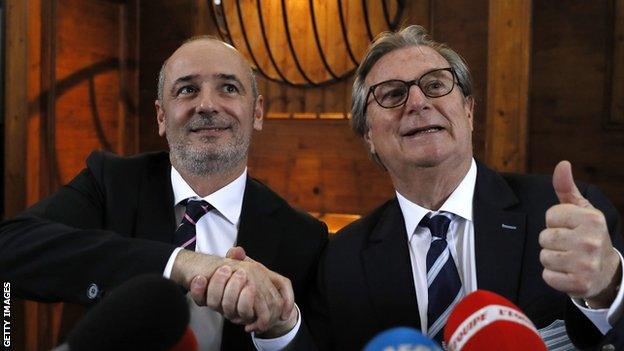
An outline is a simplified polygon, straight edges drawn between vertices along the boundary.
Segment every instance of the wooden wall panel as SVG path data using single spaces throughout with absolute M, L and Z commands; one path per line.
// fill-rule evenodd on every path
M 4 89 L 5 95 L 4 99 L 5 103 L 4 157 L 4 199 L 3 214 L 7 217 L 15 215 L 24 209 L 26 202 L 26 168 L 27 160 L 23 156 L 26 152 L 26 140 L 27 120 L 23 117 L 28 115 L 28 85 L 22 83 L 28 78 L 29 62 L 23 58 L 28 56 L 28 17 L 29 9 L 27 3 L 17 0 L 8 0 L 4 2 L 5 18 L 5 71 L 4 78 L 6 82 L 5 86 L 11 89 Z M 17 350 L 25 348 L 26 336 L 25 328 L 17 328 L 16 325 L 22 325 L 25 317 L 25 307 L 23 301 L 12 299 L 11 316 L 9 320 L 12 324 L 11 347 Z M 11 82 L 17 83 L 12 86 L 7 85 Z
M 86 157 L 93 149 L 104 149 L 118 153 L 123 150 L 124 143 L 119 134 L 120 124 L 120 96 L 127 94 L 121 91 L 120 52 L 122 33 L 122 20 L 119 5 L 111 2 L 95 1 L 59 0 L 57 4 L 57 36 L 54 40 L 56 47 L 55 68 L 56 85 L 67 89 L 56 89 L 54 119 L 55 154 L 57 163 L 59 184 L 67 183 L 83 166 Z M 98 14 L 86 22 L 83 17 L 84 13 Z M 134 68 L 136 61 L 128 63 Z M 126 117 L 135 118 L 136 114 L 131 114 Z M 133 154 L 137 150 L 126 150 Z M 127 106 L 132 110 L 136 106 Z M 123 100 L 122 105 L 129 102 Z
M 613 59 L 613 2 L 608 0 L 585 2 L 563 0 L 555 2 L 534 2 L 533 61 L 531 72 L 531 87 L 528 171 L 550 174 L 558 161 L 564 159 L 570 160 L 577 179 L 597 184 L 616 205 L 620 211 L 624 210 L 624 130 L 604 121 L 611 114 L 609 97 L 612 93 L 608 67 L 614 64 Z
M 526 168 L 526 147 L 528 116 L 529 72 L 529 62 L 531 46 L 531 0 L 498 1 L 492 0 L 489 7 L 488 42 L 488 76 L 486 128 L 486 163 L 499 171 L 516 172 L 524 172 Z
M 249 165 L 250 173 L 264 182 L 298 207 L 314 212 L 325 213 L 347 213 L 364 214 L 393 195 L 393 189 L 387 180 L 387 175 L 372 163 L 359 137 L 350 131 L 347 120 L 313 120 L 309 121 L 281 120 L 267 120 L 263 131 L 255 135 L 252 144 Z
M 139 44 L 139 132 L 139 151 L 145 151 L 162 150 L 167 148 L 165 139 L 159 137 L 158 133 L 154 103 L 157 97 L 157 76 L 162 64 L 185 39 L 196 35 L 215 34 L 214 25 L 205 6 L 205 0 L 155 0 L 153 1 L 140 1 Z
M 137 83 L 136 31 L 138 0 L 118 1 L 84 0 L 61 0 L 49 1 L 33 0 L 28 2 L 12 1 L 7 4 L 10 10 L 7 14 L 10 36 L 7 54 L 7 111 L 9 115 L 5 132 L 7 148 L 5 163 L 8 174 L 6 178 L 6 215 L 13 215 L 45 196 L 70 179 L 83 168 L 86 155 L 94 149 L 107 149 L 119 153 L 135 153 L 137 149 Z M 57 345 L 81 314 L 82 307 L 64 304 L 42 304 L 27 301 L 15 303 L 16 318 L 13 322 L 16 338 L 15 350 L 45 350 Z M 16 183 L 15 175 L 22 179 Z
M 488 12 L 489 0 L 474 0 L 470 2 L 470 6 L 466 6 L 465 0 L 437 0 L 431 2 L 432 24 L 429 28 L 435 39 L 448 44 L 465 59 L 472 74 L 475 105 L 473 140 L 474 152 L 478 159 L 485 160 L 486 120 L 487 98 L 488 29 Z

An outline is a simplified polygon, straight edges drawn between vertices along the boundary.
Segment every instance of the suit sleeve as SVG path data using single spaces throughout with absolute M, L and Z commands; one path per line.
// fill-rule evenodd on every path
M 88 304 L 94 302 L 108 290 L 139 274 L 146 273 L 161 274 L 174 247 L 170 245 L 153 241 L 136 239 L 104 229 L 105 200 L 100 178 L 104 160 L 101 154 L 95 153 L 88 158 L 88 167 L 55 193 L 14 218 L 0 224 L 0 279 L 11 282 L 16 296 L 46 302 L 61 301 Z
M 302 322 L 299 330 L 295 338 L 289 345 L 286 350 L 300 350 L 305 351 L 328 350 L 332 349 L 329 332 L 333 329 L 330 326 L 331 323 L 327 309 L 326 294 L 324 279 L 325 274 L 324 267 L 324 259 L 326 252 L 324 252 L 319 263 L 315 279 L 316 283 L 310 289 L 307 296 L 307 303 L 306 308 L 302 312 Z
M 624 350 L 624 318 L 620 318 L 606 335 L 602 335 L 593 324 L 593 323 L 586 318 L 579 309 L 575 307 L 569 298 L 566 313 L 566 328 L 571 339 L 577 347 L 583 350 L 588 350 L 601 349 L 606 345 L 613 345 L 615 350 Z M 622 223 L 621 218 L 618 212 L 612 204 L 601 192 L 596 186 L 589 185 L 583 195 L 598 209 L 604 213 L 613 245 L 620 253 L 624 253 L 624 247 L 622 235 Z

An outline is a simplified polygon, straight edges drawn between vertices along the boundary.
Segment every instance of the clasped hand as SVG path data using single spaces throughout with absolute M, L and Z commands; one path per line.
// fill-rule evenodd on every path
M 290 280 L 268 269 L 263 265 L 246 256 L 244 250 L 239 247 L 234 247 L 228 251 L 225 262 L 212 275 L 209 279 L 201 275 L 195 276 L 191 282 L 189 290 L 192 297 L 198 305 L 205 305 L 220 313 L 227 319 L 236 324 L 244 325 L 247 332 L 255 332 L 265 337 L 275 337 L 280 336 L 292 329 L 298 319 L 297 310 L 294 306 L 294 296 Z

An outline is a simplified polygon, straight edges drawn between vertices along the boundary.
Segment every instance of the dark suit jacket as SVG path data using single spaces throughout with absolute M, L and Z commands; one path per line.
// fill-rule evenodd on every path
M 3 281 L 11 281 L 16 296 L 43 301 L 62 301 L 89 304 L 94 302 L 108 291 L 133 277 L 145 273 L 162 274 L 167 261 L 175 248 L 172 242 L 176 226 L 173 207 L 173 193 L 170 178 L 170 164 L 168 154 L 163 152 L 121 157 L 101 152 L 93 152 L 87 160 L 87 167 L 68 184 L 21 215 L 3 223 L 0 228 L 0 276 Z M 248 178 L 244 195 L 237 244 L 243 247 L 248 255 L 291 280 L 297 302 L 306 310 L 304 295 L 313 281 L 321 251 L 326 244 L 327 232 L 325 225 L 308 215 L 295 210 L 276 194 L 258 181 Z M 254 349 L 249 335 L 241 327 L 225 322 L 223 334 L 222 350 Z M 99 288 L 99 295 L 94 299 L 89 298 L 88 290 L 93 283 Z
M 320 349 L 343 350 L 358 350 L 376 334 L 391 327 L 406 326 L 420 329 L 417 300 L 413 279 L 403 216 L 396 198 L 386 203 L 367 216 L 353 223 L 331 238 L 320 264 L 317 288 L 313 294 L 312 310 L 302 316 L 310 328 L 301 330 L 293 345 L 294 350 L 308 349 L 309 331 L 313 334 Z M 619 351 L 624 348 L 624 317 L 604 339 L 595 328 L 572 303 L 567 295 L 550 288 L 541 278 L 542 268 L 539 258 L 538 235 L 545 226 L 545 211 L 558 202 L 549 177 L 507 174 L 502 176 L 479 163 L 473 204 L 476 264 L 478 288 L 497 293 L 516 303 L 539 328 L 547 326 L 557 319 L 566 320 L 569 335 L 579 347 L 588 347 L 603 343 L 614 343 Z M 580 189 L 591 202 L 605 213 L 614 245 L 622 252 L 619 217 L 614 208 L 595 187 L 580 184 Z

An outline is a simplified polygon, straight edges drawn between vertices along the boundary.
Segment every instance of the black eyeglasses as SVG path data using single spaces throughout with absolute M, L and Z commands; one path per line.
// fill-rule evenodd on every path
M 452 68 L 443 68 L 430 71 L 424 74 L 419 78 L 414 80 L 406 81 L 395 79 L 382 82 L 371 86 L 367 95 L 366 102 L 371 94 L 374 96 L 375 101 L 382 107 L 387 109 L 397 107 L 405 104 L 408 98 L 411 86 L 416 85 L 420 88 L 424 95 L 430 98 L 437 98 L 447 95 L 452 92 L 455 85 L 455 75 Z

